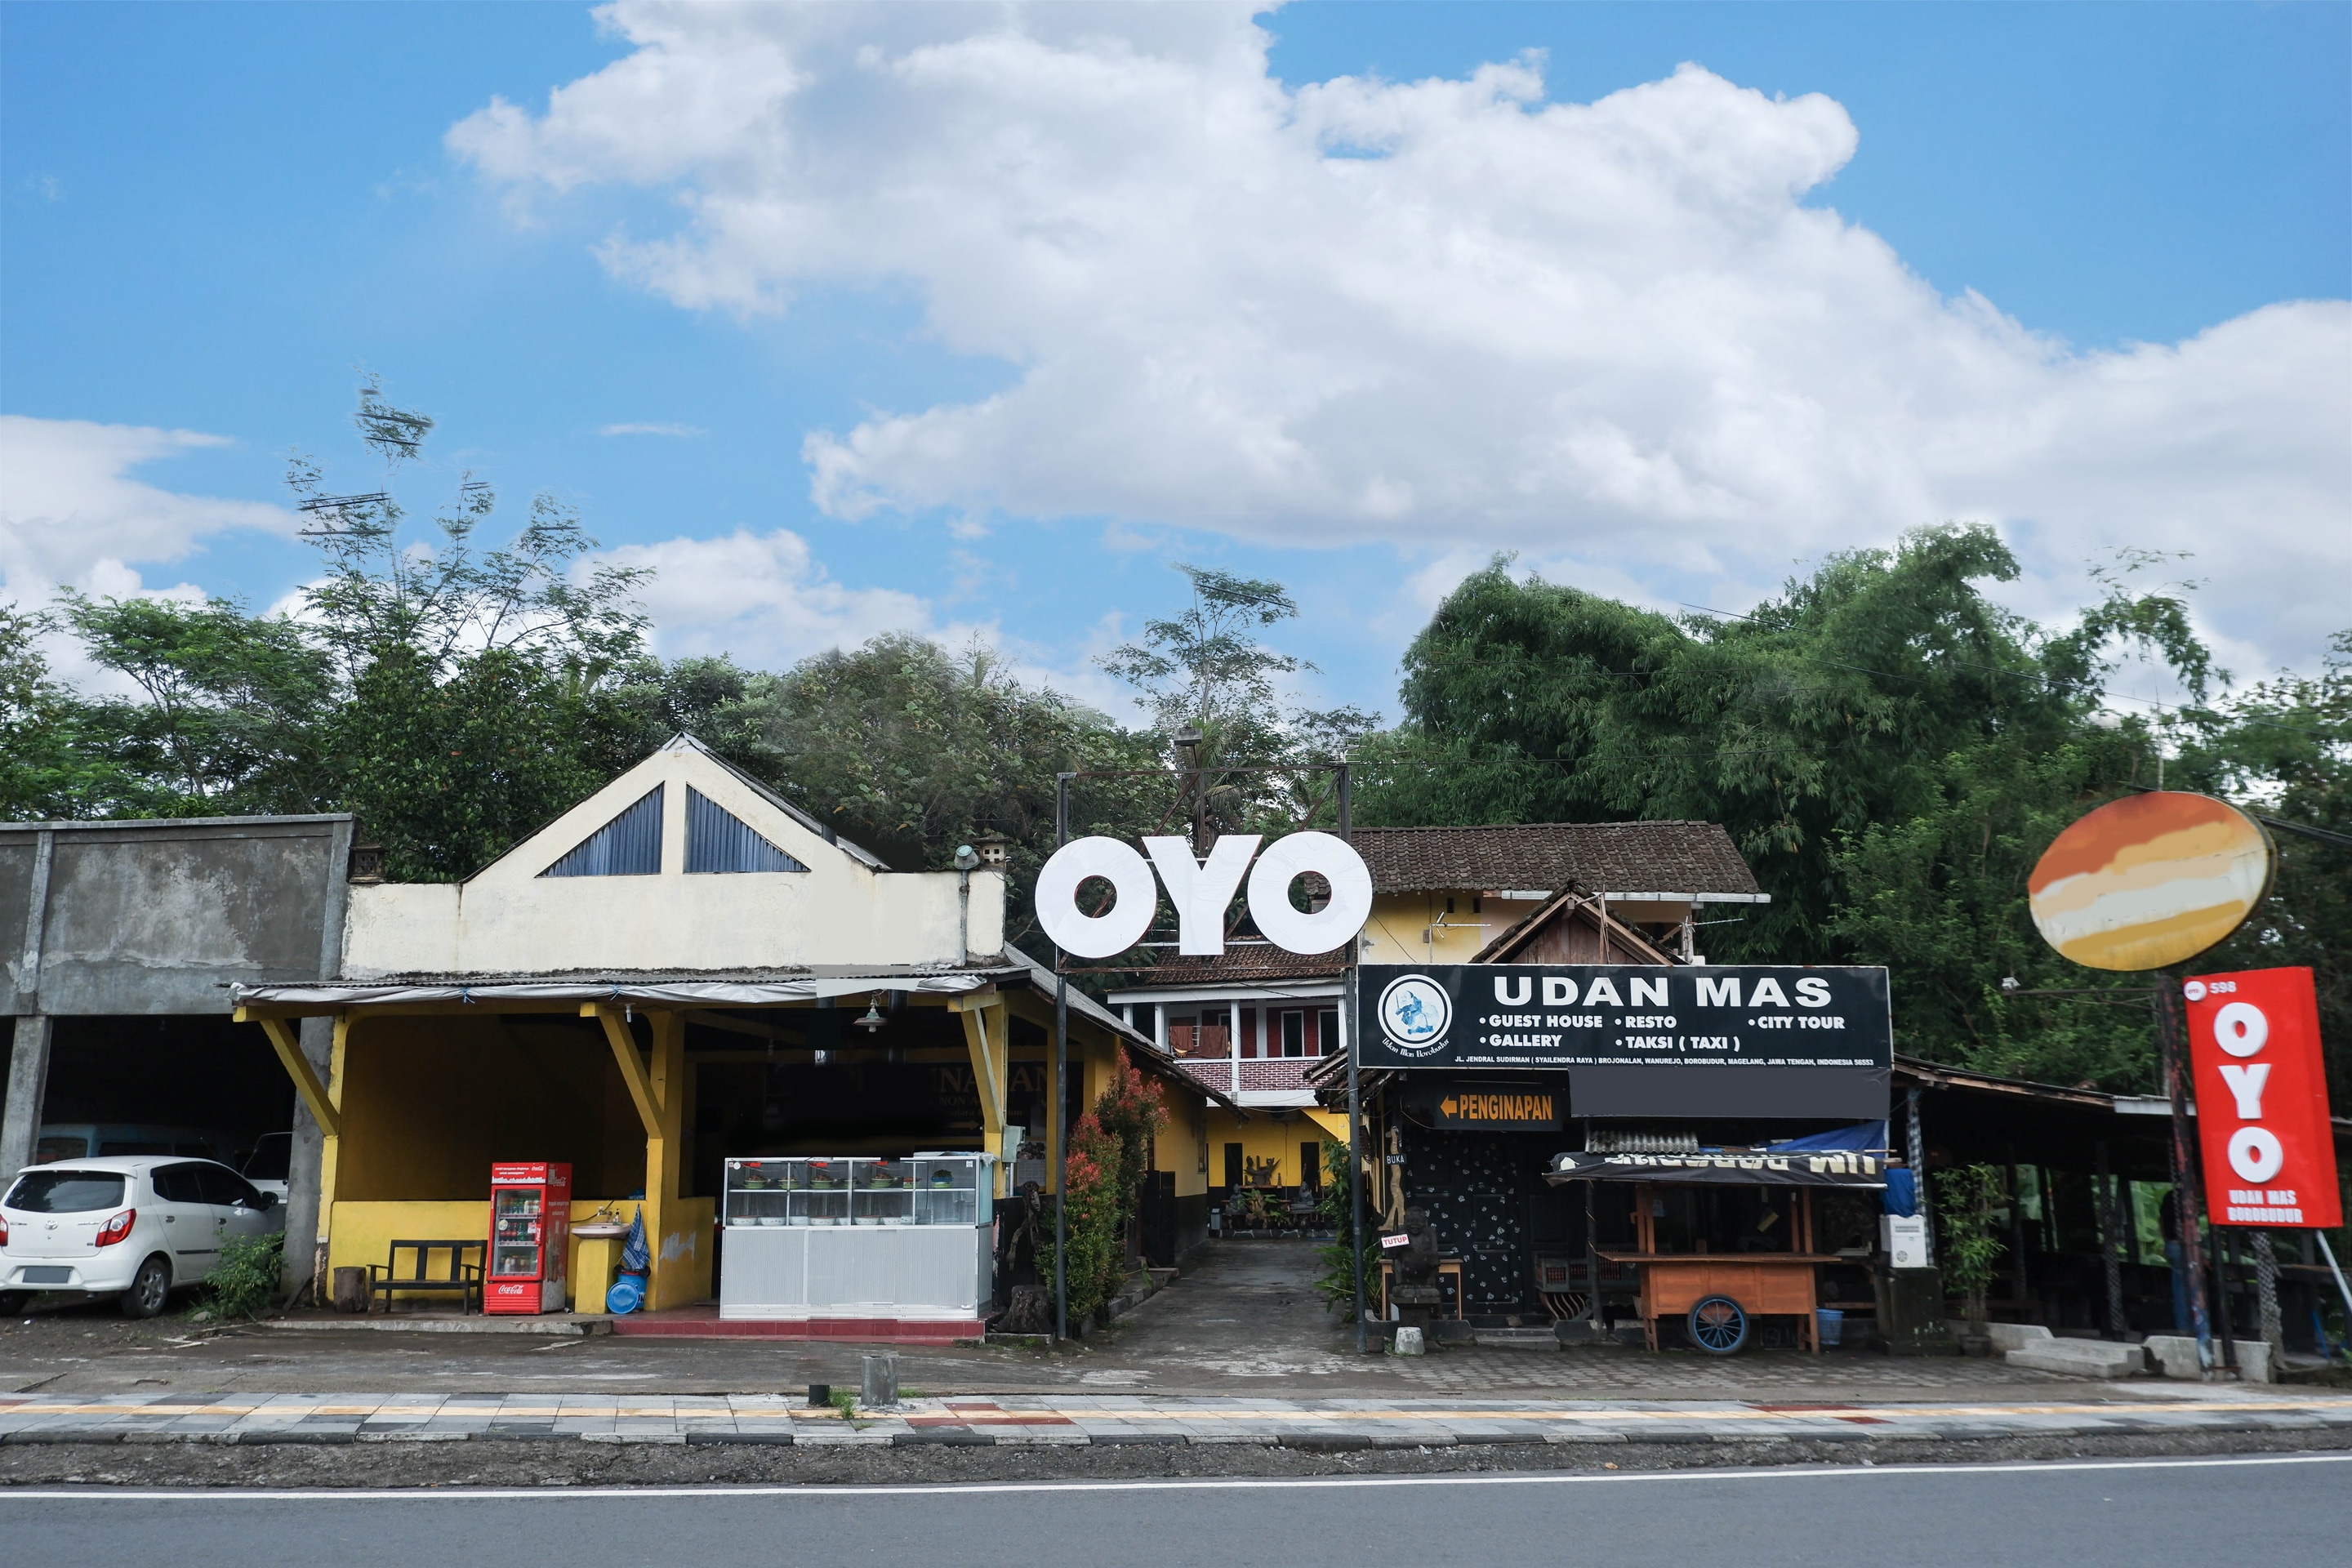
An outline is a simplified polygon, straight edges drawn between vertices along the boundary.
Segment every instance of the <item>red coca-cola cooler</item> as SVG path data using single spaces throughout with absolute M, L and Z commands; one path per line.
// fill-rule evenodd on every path
M 492 1165 L 488 1265 L 484 1290 L 485 1310 L 496 1314 L 535 1314 L 566 1310 L 572 1167 L 564 1163 L 502 1163 Z

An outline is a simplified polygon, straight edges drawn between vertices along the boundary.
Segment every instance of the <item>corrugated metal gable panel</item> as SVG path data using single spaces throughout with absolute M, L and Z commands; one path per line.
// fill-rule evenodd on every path
M 545 877 L 657 875 L 660 869 L 664 785 L 658 785 L 541 873 Z
M 810 868 L 691 786 L 688 786 L 687 872 L 690 874 L 784 872 L 806 872 Z

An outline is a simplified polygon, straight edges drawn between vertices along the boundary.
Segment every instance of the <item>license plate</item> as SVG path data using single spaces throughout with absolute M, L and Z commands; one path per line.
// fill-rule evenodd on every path
M 20 1282 L 26 1284 L 62 1284 L 69 1282 L 73 1272 L 68 1267 L 32 1266 L 25 1268 L 20 1274 Z

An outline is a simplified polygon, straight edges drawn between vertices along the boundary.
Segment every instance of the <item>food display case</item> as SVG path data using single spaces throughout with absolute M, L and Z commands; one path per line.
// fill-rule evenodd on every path
M 731 1159 L 726 1162 L 720 1318 L 763 1320 L 852 1317 L 961 1321 L 982 1313 L 992 1292 L 992 1154 L 929 1152 L 905 1157 L 785 1157 Z

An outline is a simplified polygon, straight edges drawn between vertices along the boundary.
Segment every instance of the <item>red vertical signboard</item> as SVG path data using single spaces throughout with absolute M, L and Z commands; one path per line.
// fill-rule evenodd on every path
M 2192 977 L 2183 983 L 2209 1215 L 2221 1226 L 2333 1229 L 2343 1223 L 2322 1058 L 2313 972 L 2307 968 L 2283 968 Z

